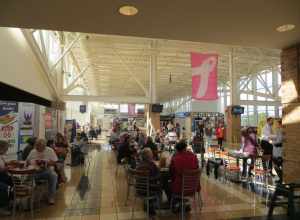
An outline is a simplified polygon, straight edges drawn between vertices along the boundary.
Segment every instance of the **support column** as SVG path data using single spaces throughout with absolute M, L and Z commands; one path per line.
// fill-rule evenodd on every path
M 299 136 L 300 132 L 300 69 L 300 45 L 293 47 L 283 50 L 281 56 L 282 85 L 282 93 L 283 115 L 283 125 L 284 139 L 283 148 L 284 166 L 283 164 L 284 182 L 291 182 L 298 181 L 300 177 L 300 140 Z
M 226 121 L 226 139 L 229 148 L 237 148 L 240 146 L 241 124 L 241 116 L 239 115 L 233 115 L 231 109 L 232 111 L 232 106 L 237 105 L 239 105 L 240 95 L 240 89 L 236 75 L 236 73 L 234 67 L 234 59 L 233 48 L 229 55 L 229 68 L 230 84 L 230 88 L 231 106 L 226 107 L 225 113 Z
M 152 104 L 158 103 L 157 102 L 157 89 L 156 85 L 157 77 L 157 53 L 156 55 L 157 41 L 155 40 L 151 42 L 151 48 L 153 52 L 152 53 L 150 57 L 150 67 L 149 80 L 150 82 L 149 89 L 150 103 L 147 108 L 147 115 L 153 127 L 154 133 L 158 130 L 160 130 L 160 113 L 152 112 Z M 147 126 L 147 129 L 149 129 L 149 126 Z M 146 132 L 149 133 L 149 131 Z
M 151 103 L 157 103 L 157 90 L 156 86 L 157 70 L 157 57 L 156 50 L 155 50 L 157 46 L 157 42 L 154 40 L 151 44 L 151 48 L 154 52 L 153 51 L 150 57 L 150 72 L 149 77 L 150 75 L 149 83 L 150 81 L 149 91 L 150 99 Z
M 230 149 L 236 149 L 240 148 L 241 138 L 240 140 L 241 134 L 241 115 L 236 115 L 232 114 L 232 106 L 228 106 L 226 109 L 225 113 L 226 121 L 226 141 Z

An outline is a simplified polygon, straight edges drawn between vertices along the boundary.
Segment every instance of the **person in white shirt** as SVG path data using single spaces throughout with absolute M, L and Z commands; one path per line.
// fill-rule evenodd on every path
M 166 136 L 167 140 L 168 140 L 169 144 L 175 144 L 177 140 L 177 135 L 175 131 L 171 130 L 170 130 Z
M 272 160 L 273 144 L 272 144 L 274 140 L 276 137 L 277 136 L 273 134 L 272 127 L 273 123 L 273 119 L 274 118 L 271 117 L 267 118 L 267 122 L 265 126 L 263 127 L 261 141 L 261 146 L 263 150 L 263 166 L 266 171 L 268 168 L 272 176 Z M 268 159 L 266 158 L 270 158 L 270 160 Z
M 33 164 L 40 165 L 41 170 L 36 173 L 35 178 L 37 180 L 47 180 L 49 185 L 48 192 L 48 196 L 49 204 L 52 205 L 54 204 L 54 199 L 56 191 L 57 181 L 57 175 L 53 169 L 50 168 L 54 166 L 58 160 L 57 156 L 53 149 L 46 146 L 46 143 L 44 139 L 38 139 L 35 144 L 35 148 L 31 151 L 26 160 L 30 163 Z

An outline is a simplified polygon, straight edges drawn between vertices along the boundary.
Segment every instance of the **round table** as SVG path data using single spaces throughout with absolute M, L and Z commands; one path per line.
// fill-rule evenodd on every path
M 18 175 L 24 175 L 29 174 L 27 175 L 33 174 L 37 172 L 37 168 L 34 166 L 28 166 L 26 167 L 21 168 L 19 167 L 8 167 L 7 171 L 9 172 L 7 173 Z

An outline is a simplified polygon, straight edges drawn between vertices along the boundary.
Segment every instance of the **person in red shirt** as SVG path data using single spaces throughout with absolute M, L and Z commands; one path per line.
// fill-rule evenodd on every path
M 186 150 L 187 146 L 186 142 L 184 141 L 179 141 L 181 142 L 177 143 L 175 147 L 177 151 L 175 155 L 172 158 L 170 166 L 171 182 L 171 189 L 174 194 L 181 193 L 182 185 L 182 174 L 183 170 L 190 169 L 198 169 L 199 167 L 199 163 L 196 155 L 191 152 Z
M 218 127 L 216 129 L 216 135 L 218 142 L 218 143 L 220 150 L 224 151 L 223 145 L 224 135 L 224 127 L 222 123 L 220 123 Z

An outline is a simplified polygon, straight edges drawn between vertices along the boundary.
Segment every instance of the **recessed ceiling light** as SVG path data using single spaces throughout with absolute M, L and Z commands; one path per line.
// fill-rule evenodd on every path
M 138 9 L 134 6 L 128 5 L 124 5 L 126 6 L 122 6 L 119 8 L 119 12 L 121 15 L 128 16 L 133 16 L 137 14 L 138 13 Z
M 286 25 L 282 25 L 276 28 L 277 31 L 280 32 L 285 32 L 293 30 L 295 27 L 295 25 L 291 24 L 284 24 Z

